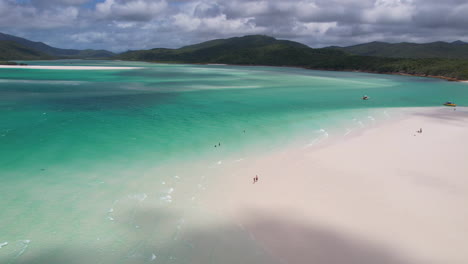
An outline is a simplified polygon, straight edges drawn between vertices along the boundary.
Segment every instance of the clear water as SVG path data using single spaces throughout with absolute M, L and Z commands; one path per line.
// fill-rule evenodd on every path
M 172 65 L 135 62 L 70 60 L 66 61 L 32 61 L 27 64 L 49 65 L 134 66 L 143 68 L 130 70 L 68 70 L 0 69 L 0 263 L 273 263 L 255 242 L 248 239 L 248 235 L 232 227 L 220 227 L 220 213 L 209 211 L 197 197 L 213 188 L 203 172 L 220 161 L 232 161 L 246 155 L 278 149 L 296 140 L 307 145 L 328 135 L 341 134 L 371 124 L 376 119 L 385 118 L 387 108 L 435 106 L 450 100 L 462 105 L 468 105 L 468 84 L 425 78 L 354 73 L 314 71 L 290 68 L 225 66 L 219 65 Z M 368 101 L 359 100 L 364 93 L 372 98 Z

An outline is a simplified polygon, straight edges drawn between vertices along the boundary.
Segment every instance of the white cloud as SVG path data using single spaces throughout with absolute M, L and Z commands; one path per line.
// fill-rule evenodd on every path
M 96 5 L 96 12 L 98 17 L 103 18 L 114 20 L 142 21 L 146 21 L 150 20 L 158 15 L 162 12 L 168 7 L 167 2 L 163 0 L 159 1 L 143 0 L 132 0 L 128 1 L 116 0 L 105 0 L 105 1 Z
M 299 0 L 109 0 L 103 0 L 93 5 L 91 0 L 32 0 L 28 1 L 0 0 L 0 32 L 15 34 L 38 41 L 42 41 L 69 48 L 104 48 L 116 50 L 162 47 L 178 47 L 211 39 L 238 36 L 250 34 L 264 34 L 299 41 L 314 47 L 329 45 L 347 45 L 376 40 L 385 41 L 413 41 L 426 42 L 438 40 L 452 41 L 458 39 L 467 41 L 468 7 L 466 0 Z

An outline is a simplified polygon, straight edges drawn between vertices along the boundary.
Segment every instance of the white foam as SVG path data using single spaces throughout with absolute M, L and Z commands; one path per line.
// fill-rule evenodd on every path
M 112 208 L 111 207 L 108 211 L 108 213 L 110 213 L 114 212 L 114 209 Z
M 174 188 L 170 188 L 168 191 L 168 194 L 171 194 L 174 190 Z
M 161 196 L 160 199 L 161 200 L 166 202 L 170 202 L 168 203 L 172 202 L 172 196 L 168 194 L 168 195 Z
M 151 261 L 154 261 L 157 257 L 153 252 L 151 259 Z
M 148 197 L 146 193 L 143 193 L 139 194 L 129 195 L 127 196 L 131 199 L 135 199 L 139 201 L 140 202 L 142 202 Z
M 343 135 L 345 136 L 349 135 L 352 131 L 352 130 L 347 128 L 346 130 L 348 131 Z
M 30 242 L 32 241 L 30 240 L 22 240 L 18 241 L 22 244 L 22 247 L 20 251 L 15 257 L 16 258 L 20 256 L 25 252 L 28 247 Z
M 2 242 L 4 243 L 0 243 L 0 248 L 4 247 L 4 246 L 8 245 L 8 242 Z
M 222 164 L 222 161 L 220 159 L 217 163 L 218 165 Z
M 318 138 L 317 138 L 313 140 L 308 144 L 304 146 L 304 148 L 308 148 L 313 146 L 318 142 L 321 140 Z

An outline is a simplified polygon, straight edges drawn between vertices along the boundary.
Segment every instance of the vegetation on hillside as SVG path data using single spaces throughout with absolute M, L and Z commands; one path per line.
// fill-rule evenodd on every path
M 435 42 L 422 44 L 410 43 L 394 43 L 394 44 L 382 42 L 373 42 L 345 47 L 332 47 L 355 55 L 384 57 L 395 58 L 437 58 L 468 59 L 468 44 L 461 41 L 457 41 L 450 43 L 438 41 L 440 42 Z
M 49 59 L 53 59 L 54 57 L 39 51 L 21 45 L 15 42 L 11 41 L 0 41 L 0 60 L 28 60 Z
M 158 49 L 134 51 L 129 51 L 121 54 L 116 57 L 123 60 L 184 63 L 216 63 L 246 65 L 295 66 L 313 69 L 359 71 L 382 73 L 390 73 L 445 77 L 449 79 L 468 79 L 468 60 L 458 59 L 432 58 L 400 58 L 376 57 L 352 55 L 336 48 L 328 48 L 314 49 L 300 43 L 289 41 L 277 40 L 271 37 L 255 35 L 235 38 L 215 40 L 176 49 Z

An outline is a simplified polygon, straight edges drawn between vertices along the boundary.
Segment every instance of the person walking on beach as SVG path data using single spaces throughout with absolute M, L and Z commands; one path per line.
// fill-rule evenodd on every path
M 258 182 L 258 175 L 256 175 L 253 179 L 253 184 L 257 182 Z
M 255 182 L 258 182 L 258 175 L 256 175 L 255 178 Z

